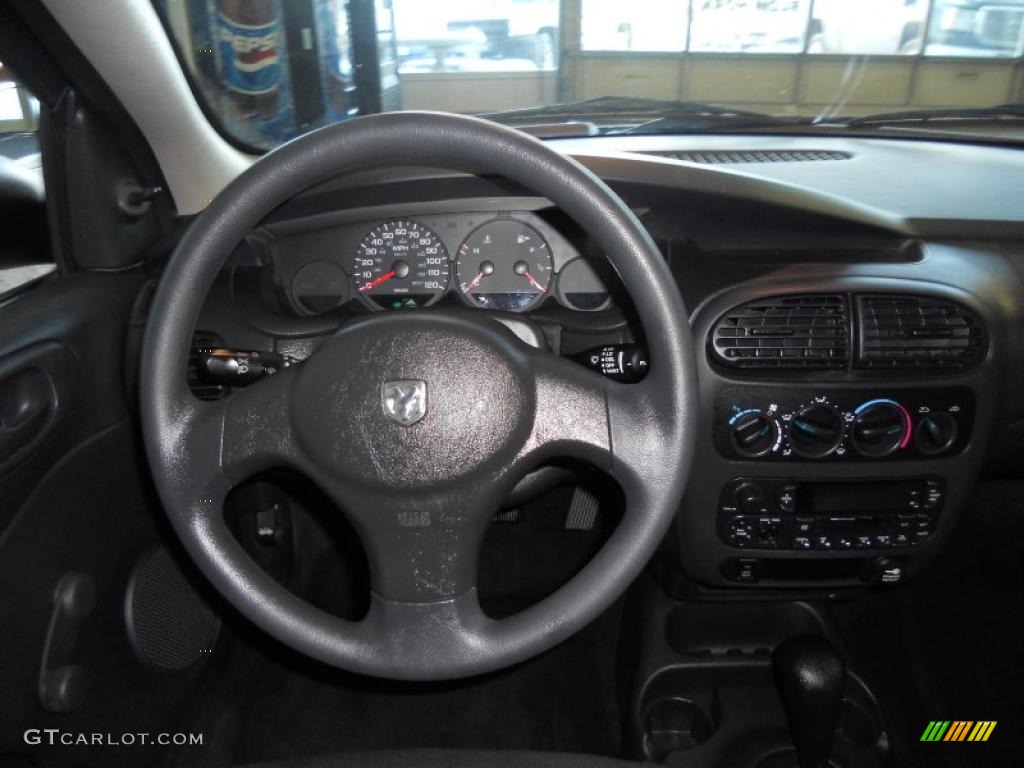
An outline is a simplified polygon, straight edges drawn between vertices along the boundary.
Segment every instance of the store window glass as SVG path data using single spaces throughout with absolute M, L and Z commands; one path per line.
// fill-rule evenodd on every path
M 933 7 L 928 26 L 925 53 L 929 55 L 979 58 L 996 57 L 1021 57 L 1024 53 L 1024 0 L 933 0 Z
M 418 0 L 393 0 L 394 18 L 400 73 L 460 72 L 505 72 L 553 70 L 557 63 L 559 0 L 451 0 L 441 3 Z
M 158 8 L 187 70 L 217 121 L 239 142 L 258 149 L 266 149 L 315 128 L 347 118 L 359 111 L 352 64 L 351 3 L 339 0 L 155 0 Z
M 628 3 L 611 3 L 606 0 L 582 0 L 581 49 L 595 51 L 680 52 L 686 49 L 689 15 L 688 0 L 634 0 Z
M 906 55 L 919 53 L 924 40 L 924 30 L 928 9 L 928 0 L 815 0 L 808 29 L 808 51 L 812 53 L 866 55 Z
M 800 53 L 804 48 L 805 32 L 807 28 L 810 0 L 692 0 L 692 24 L 689 50 L 703 52 L 786 53 Z
M 244 149 L 260 152 L 318 127 L 360 115 L 404 109 L 430 109 L 473 114 L 518 113 L 540 107 L 536 119 L 557 120 L 559 102 L 592 101 L 606 96 L 661 100 L 682 98 L 787 116 L 862 115 L 887 110 L 1019 103 L 1019 63 L 1024 60 L 1024 0 L 626 0 L 164 0 L 154 0 L 196 95 L 217 130 Z M 0 106 L 17 121 L 26 113 L 12 84 L 0 81 Z M 701 67 L 700 60 L 734 59 L 775 54 L 782 60 L 751 67 L 731 61 Z M 891 56 L 889 63 L 852 85 L 865 57 Z M 957 67 L 916 67 L 921 55 L 957 57 Z M 602 51 L 603 55 L 559 58 L 561 45 L 568 51 Z M 568 103 L 563 115 L 593 121 L 593 111 L 578 113 Z M 957 69 L 966 60 L 987 65 Z M 563 14 L 571 29 L 558 29 Z

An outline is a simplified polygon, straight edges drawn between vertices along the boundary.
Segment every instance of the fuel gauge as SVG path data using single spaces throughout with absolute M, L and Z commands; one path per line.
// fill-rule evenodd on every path
M 536 229 L 515 219 L 495 219 L 474 230 L 459 248 L 456 269 L 457 278 L 462 295 L 471 304 L 479 307 L 507 311 L 524 311 L 538 304 L 549 291 L 553 269 L 550 248 Z

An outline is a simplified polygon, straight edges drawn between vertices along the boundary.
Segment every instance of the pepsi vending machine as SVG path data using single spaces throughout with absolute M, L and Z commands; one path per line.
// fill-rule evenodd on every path
M 382 78 L 366 76 L 380 69 L 380 55 L 373 61 L 360 61 L 357 52 L 366 48 L 353 42 L 377 37 L 377 10 L 387 15 L 383 27 L 391 29 L 390 3 L 377 2 L 368 15 L 363 0 L 185 0 L 192 58 L 191 67 L 208 102 L 231 135 L 256 148 L 267 149 L 307 131 L 363 113 L 380 110 Z M 396 70 L 393 85 L 398 90 Z

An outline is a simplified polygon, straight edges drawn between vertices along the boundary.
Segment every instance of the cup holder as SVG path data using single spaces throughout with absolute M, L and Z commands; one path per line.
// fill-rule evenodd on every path
M 837 735 L 851 745 L 858 748 L 869 748 L 875 746 L 882 734 L 877 716 L 868 711 L 861 701 L 872 701 L 863 697 L 867 694 L 866 689 L 862 691 L 856 689 L 849 681 L 847 688 L 847 697 L 844 698 L 837 725 Z M 851 698 L 851 695 L 856 695 L 857 699 Z
M 706 741 L 715 732 L 715 725 L 708 713 L 693 701 L 685 698 L 677 697 L 664 697 L 652 701 L 645 710 L 643 721 L 644 725 L 643 746 L 646 758 L 655 762 L 660 762 L 672 752 L 692 749 Z

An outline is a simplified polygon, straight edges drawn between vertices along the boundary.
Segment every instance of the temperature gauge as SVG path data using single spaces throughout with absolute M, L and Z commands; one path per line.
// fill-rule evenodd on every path
M 474 231 L 459 248 L 456 269 L 458 283 L 464 298 L 474 306 L 507 311 L 523 311 L 537 305 L 548 293 L 553 270 L 551 253 L 549 247 L 537 230 L 522 222 L 512 219 L 497 219 L 483 225 Z

